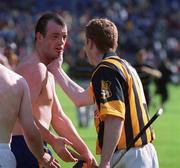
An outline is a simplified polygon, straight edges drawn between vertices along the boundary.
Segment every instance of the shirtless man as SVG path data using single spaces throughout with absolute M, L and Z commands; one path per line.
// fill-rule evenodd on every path
M 11 137 L 12 133 L 13 127 L 17 119 L 22 126 L 24 135 L 29 148 L 41 164 L 42 164 L 46 167 L 58 168 L 60 167 L 58 164 L 48 153 L 44 152 L 43 147 L 42 140 L 39 132 L 37 126 L 36 126 L 32 116 L 32 111 L 30 97 L 29 93 L 29 89 L 25 80 L 19 75 L 8 69 L 0 63 L 0 121 L 0 167 L 5 168 L 16 168 L 16 161 L 14 156 L 10 148 Z
M 38 126 L 45 142 L 51 145 L 60 158 L 66 161 L 75 161 L 77 160 L 68 150 L 65 145 L 66 144 L 71 145 L 79 155 L 87 161 L 89 168 L 91 164 L 96 162 L 93 156 L 87 146 L 78 134 L 75 128 L 69 118 L 65 115 L 59 102 L 55 90 L 55 84 L 53 75 L 48 71 L 46 66 L 53 60 L 63 54 L 64 47 L 66 42 L 67 34 L 67 27 L 62 18 L 58 14 L 52 13 L 45 13 L 38 21 L 35 30 L 35 49 L 34 53 L 30 56 L 26 57 L 22 64 L 17 67 L 16 72 L 23 76 L 26 79 L 30 89 L 31 98 L 32 102 L 33 114 L 37 121 Z M 17 160 L 17 165 L 21 168 L 26 167 L 35 168 L 39 167 L 37 160 L 34 157 L 27 149 L 27 147 L 22 136 L 22 130 L 18 121 L 13 132 L 12 146 L 12 150 Z M 52 134 L 49 130 L 50 125 L 51 125 L 60 137 Z

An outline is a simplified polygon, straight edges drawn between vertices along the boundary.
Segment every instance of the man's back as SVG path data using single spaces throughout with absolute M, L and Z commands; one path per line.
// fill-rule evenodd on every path
M 31 102 L 30 100 L 29 89 L 25 80 L 23 77 L 17 74 L 0 64 L 0 121 L 0 167 L 7 168 L 16 168 L 16 163 L 15 158 L 12 152 L 10 147 L 11 137 L 12 131 L 16 121 L 18 120 L 21 124 L 25 138 L 27 144 L 31 151 L 36 157 L 43 166 L 48 167 L 55 167 L 56 161 L 54 161 L 48 153 L 44 152 L 43 147 L 42 140 L 32 115 Z M 26 167 L 26 164 L 22 165 Z
M 10 142 L 11 134 L 13 127 L 17 119 L 20 105 L 22 96 L 23 95 L 22 80 L 23 80 L 21 76 L 9 70 L 5 67 L 0 64 L 0 108 L 0 143 L 8 143 Z

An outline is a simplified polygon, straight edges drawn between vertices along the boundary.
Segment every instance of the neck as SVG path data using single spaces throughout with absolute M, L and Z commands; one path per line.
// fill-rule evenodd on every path
M 46 65 L 48 65 L 50 62 L 46 57 L 44 54 L 45 53 L 42 53 L 40 49 L 37 48 L 36 51 L 36 56 L 39 60 L 41 62 Z
M 96 54 L 94 56 L 94 64 L 95 66 L 99 64 L 102 60 L 103 59 L 104 59 L 110 56 L 116 56 L 117 55 L 115 51 L 109 51 L 105 53 L 98 51 L 96 51 Z
M 29 62 L 37 63 L 41 62 L 39 58 L 38 53 L 35 51 L 31 54 L 27 56 L 29 57 L 25 57 L 25 58 L 24 62 L 25 60 Z
M 93 65 L 96 66 L 102 61 L 103 57 L 103 53 L 98 51 L 96 51 L 96 53 L 94 55 L 94 60 L 93 58 L 94 62 L 93 60 Z
M 113 56 L 117 56 L 117 53 L 114 51 L 109 51 L 105 53 L 104 52 L 103 59 Z

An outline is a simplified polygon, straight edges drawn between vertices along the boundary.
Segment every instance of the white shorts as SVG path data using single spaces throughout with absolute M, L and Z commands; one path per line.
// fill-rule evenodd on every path
M 10 146 L 9 144 L 1 143 L 0 144 L 0 168 L 16 168 L 16 160 L 14 155 L 11 151 Z
M 115 153 L 112 158 L 111 163 L 111 167 L 114 168 L 159 168 L 159 165 L 156 151 L 152 143 L 148 143 L 150 144 L 145 145 L 142 147 L 134 148 L 130 148 L 127 152 L 121 159 L 118 163 L 118 160 L 120 156 L 121 156 L 124 151 L 125 150 L 120 150 L 116 152 Z M 116 164 L 116 165 L 113 164 L 117 163 Z

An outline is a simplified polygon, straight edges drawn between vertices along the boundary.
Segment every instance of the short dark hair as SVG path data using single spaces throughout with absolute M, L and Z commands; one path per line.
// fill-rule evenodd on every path
M 66 26 L 66 24 L 64 20 L 58 13 L 53 13 L 49 12 L 44 14 L 39 18 L 39 21 L 38 19 L 37 23 L 35 27 L 35 35 L 38 31 L 39 32 L 44 36 L 45 36 L 47 32 L 46 31 L 47 24 L 49 20 L 52 20 L 61 26 L 64 27 Z M 36 36 L 35 39 L 36 41 Z
M 89 39 L 93 40 L 99 50 L 103 52 L 108 52 L 110 50 L 116 50 L 118 41 L 118 32 L 117 28 L 114 23 L 109 20 L 105 18 L 101 18 L 97 19 L 94 19 L 90 20 L 86 26 L 86 38 Z

